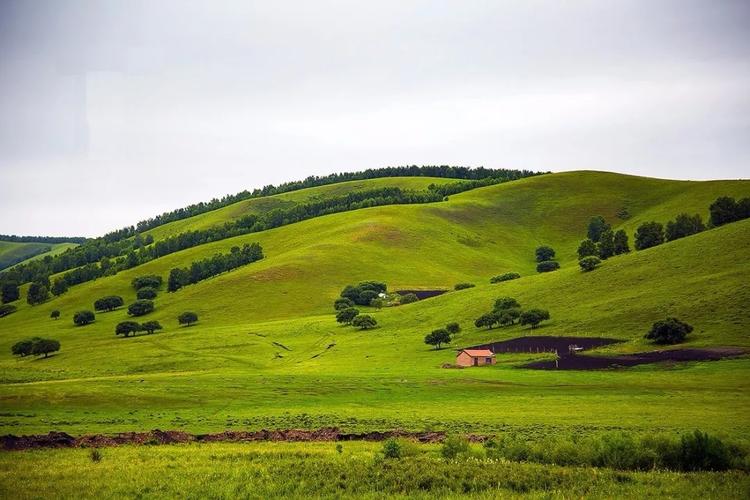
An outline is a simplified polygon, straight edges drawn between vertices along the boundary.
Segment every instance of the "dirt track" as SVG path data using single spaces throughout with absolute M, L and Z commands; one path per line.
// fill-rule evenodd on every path
M 537 361 L 521 366 L 525 368 L 552 370 L 597 370 L 624 367 L 629 367 L 644 364 L 663 362 L 711 361 L 740 356 L 747 353 L 745 349 L 730 347 L 716 347 L 718 348 L 695 349 L 678 349 L 646 352 L 613 356 L 597 356 L 566 354 L 561 356 L 557 361 L 553 360 Z
M 446 437 L 444 432 L 407 432 L 398 430 L 381 432 L 355 433 L 342 433 L 336 428 L 322 428 L 315 430 L 285 430 L 229 431 L 213 434 L 192 434 L 180 431 L 166 431 L 156 430 L 141 433 L 135 432 L 120 433 L 111 435 L 99 434 L 75 437 L 62 432 L 52 432 L 41 435 L 18 436 L 10 435 L 0 436 L 0 450 L 23 450 L 41 448 L 70 448 L 103 447 L 123 445 L 152 445 L 197 442 L 239 442 L 272 441 L 304 442 L 309 441 L 380 441 L 393 437 L 411 438 L 424 443 L 440 442 Z M 480 442 L 487 438 L 483 436 L 469 436 L 470 440 Z

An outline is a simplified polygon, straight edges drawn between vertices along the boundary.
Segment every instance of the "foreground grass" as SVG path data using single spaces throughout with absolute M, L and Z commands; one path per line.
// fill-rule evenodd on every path
M 667 497 L 690 498 L 746 498 L 750 492 L 750 476 L 740 472 L 714 473 L 677 473 L 656 471 L 633 473 L 604 469 L 549 466 L 484 459 L 479 452 L 477 457 L 448 462 L 440 457 L 438 447 L 433 445 L 412 446 L 411 456 L 390 461 L 380 457 L 380 443 L 343 442 L 339 453 L 335 443 L 294 443 L 200 444 L 109 448 L 100 450 L 101 460 L 96 462 L 91 459 L 91 449 L 42 450 L 0 453 L 0 498 L 260 498 L 293 497 L 380 498 L 384 496 L 402 496 L 416 498 L 444 498 L 465 494 L 477 498 L 509 497 L 514 498 L 648 498 Z

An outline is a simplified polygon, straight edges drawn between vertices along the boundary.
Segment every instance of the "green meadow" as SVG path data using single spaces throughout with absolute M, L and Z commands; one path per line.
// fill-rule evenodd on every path
M 682 347 L 750 346 L 750 220 L 737 222 L 638 252 L 632 246 L 636 226 L 649 220 L 665 223 L 683 211 L 708 219 L 708 205 L 719 196 L 750 197 L 749 181 L 684 182 L 594 172 L 573 172 L 533 177 L 468 191 L 433 204 L 383 206 L 334 214 L 190 248 L 73 288 L 37 307 L 18 300 L 18 311 L 0 320 L 0 434 L 45 433 L 52 430 L 77 434 L 173 429 L 197 433 L 227 430 L 336 427 L 354 431 L 404 429 L 486 434 L 512 433 L 529 439 L 613 432 L 678 434 L 698 429 L 747 446 L 750 427 L 750 360 L 747 356 L 712 362 L 664 363 L 601 371 L 541 371 L 519 367 L 546 354 L 498 354 L 498 365 L 460 370 L 441 367 L 454 361 L 457 348 L 533 334 L 528 327 L 475 328 L 473 321 L 502 296 L 515 297 L 524 308 L 547 308 L 552 319 L 533 331 L 534 335 L 606 337 L 623 340 L 598 352 L 629 353 L 657 349 L 643 337 L 653 322 L 673 315 L 696 327 Z M 301 496 L 312 490 L 323 496 L 449 496 L 457 494 L 560 497 L 671 496 L 743 497 L 748 491 L 747 473 L 632 473 L 508 462 L 448 467 L 434 447 L 426 446 L 402 464 L 417 475 L 433 469 L 454 480 L 438 481 L 425 490 L 390 471 L 394 466 L 376 459 L 381 444 L 345 443 L 342 455 L 329 443 L 299 444 L 262 443 L 111 448 L 99 464 L 90 461 L 87 450 L 41 450 L 0 454 L 0 496 L 104 496 L 202 497 Z M 155 300 L 156 310 L 139 320 L 159 320 L 165 330 L 128 338 L 116 337 L 114 325 L 129 318 L 125 307 L 97 315 L 94 324 L 75 327 L 71 316 L 105 295 L 122 295 L 126 305 L 135 300 L 132 278 L 155 273 L 166 279 L 170 270 L 253 241 L 261 243 L 266 258 L 168 294 L 164 286 Z M 385 185 L 417 190 L 450 179 L 386 178 L 339 184 L 249 200 L 150 230 L 156 240 L 191 229 L 204 228 L 287 204 Z M 362 331 L 336 323 L 332 304 L 344 286 L 370 279 L 387 282 L 389 289 L 447 289 L 447 294 L 398 307 L 358 308 L 377 319 L 378 328 Z M 576 249 L 593 215 L 603 215 L 614 228 L 627 230 L 632 252 L 605 260 L 599 269 L 584 274 L 578 267 Z M 11 357 L 10 346 L 32 336 L 59 339 L 62 349 L 47 359 Z M 440 351 L 424 344 L 424 335 L 455 320 L 462 330 Z M 542 274 L 535 272 L 534 248 L 548 244 L 556 250 L 561 270 Z M 176 318 L 183 311 L 197 312 L 198 324 L 180 327 Z M 522 278 L 492 285 L 489 277 L 513 270 Z M 32 488 L 19 490 L 20 471 L 33 468 Z M 316 475 L 315 467 L 347 475 L 340 479 Z M 473 282 L 477 287 L 453 292 L 458 282 Z M 60 310 L 60 320 L 50 319 L 51 310 Z

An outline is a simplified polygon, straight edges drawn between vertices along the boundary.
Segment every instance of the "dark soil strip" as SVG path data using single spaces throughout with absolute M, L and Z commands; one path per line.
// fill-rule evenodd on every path
M 663 362 L 712 361 L 744 355 L 748 352 L 744 349 L 731 347 L 720 347 L 716 348 L 696 349 L 681 349 L 646 352 L 613 356 L 597 356 L 566 354 L 561 356 L 557 361 L 549 360 L 533 362 L 522 366 L 524 368 L 551 370 L 597 370 L 624 367 L 629 367 L 644 364 Z
M 557 352 L 561 355 L 569 352 L 569 347 L 574 345 L 583 350 L 587 350 L 616 343 L 623 342 L 621 340 L 606 338 L 582 337 L 531 336 L 526 336 L 504 341 L 497 342 L 468 347 L 465 349 L 488 349 L 496 353 L 529 352 Z
M 441 295 L 449 291 L 440 289 L 438 290 L 399 290 L 394 293 L 401 295 L 406 295 L 412 293 L 414 294 L 421 300 Z
M 355 433 L 342 433 L 338 428 L 323 428 L 316 430 L 271 430 L 249 431 L 229 431 L 213 434 L 192 434 L 180 431 L 167 431 L 155 430 L 148 432 L 129 432 L 110 435 L 98 434 L 75 437 L 62 432 L 51 432 L 45 435 L 16 436 L 12 435 L 0 436 L 0 450 L 24 450 L 40 448 L 73 448 L 104 447 L 124 445 L 153 445 L 198 442 L 246 442 L 269 441 L 305 442 L 314 441 L 381 441 L 394 437 L 401 437 L 413 439 L 423 443 L 432 443 L 441 442 L 445 437 L 445 432 L 409 432 L 397 430 L 381 432 Z M 487 436 L 469 436 L 470 441 L 483 442 Z

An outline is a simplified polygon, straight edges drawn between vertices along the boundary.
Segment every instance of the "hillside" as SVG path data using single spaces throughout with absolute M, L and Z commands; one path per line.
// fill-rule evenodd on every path
M 684 365 L 677 380 L 670 372 L 653 365 L 619 372 L 543 372 L 516 368 L 530 355 L 506 355 L 495 368 L 463 371 L 439 368 L 453 359 L 453 350 L 431 350 L 422 341 L 427 332 L 455 320 L 463 327 L 452 348 L 526 335 L 529 331 L 518 326 L 487 331 L 475 328 L 472 321 L 502 295 L 516 296 L 523 306 L 549 308 L 553 320 L 538 330 L 541 335 L 605 336 L 626 341 L 608 349 L 623 352 L 653 349 L 642 337 L 651 322 L 673 314 L 695 325 L 689 346 L 750 346 L 747 330 L 750 270 L 743 253 L 750 244 L 750 221 L 739 222 L 647 250 L 612 258 L 594 273 L 580 273 L 574 253 L 590 216 L 599 214 L 630 233 L 641 222 L 654 219 L 663 222 L 683 211 L 707 215 L 708 204 L 720 195 L 748 196 L 750 181 L 678 182 L 592 172 L 575 172 L 531 178 L 464 192 L 438 204 L 378 207 L 324 216 L 271 230 L 195 247 L 93 282 L 72 287 L 69 292 L 35 308 L 18 301 L 19 311 L 0 320 L 0 400 L 8 411 L 0 416 L 0 425 L 33 432 L 50 429 L 113 431 L 161 426 L 201 430 L 241 426 L 294 426 L 339 425 L 364 428 L 446 426 L 462 429 L 543 426 L 566 429 L 571 426 L 688 429 L 697 425 L 739 435 L 748 430 L 743 416 L 750 408 L 747 395 L 750 366 L 746 359 Z M 103 295 L 119 294 L 129 303 L 135 296 L 129 282 L 136 276 L 155 272 L 166 277 L 169 269 L 254 240 L 261 243 L 267 258 L 168 295 L 163 290 L 156 300 L 157 310 L 145 318 L 162 321 L 164 332 L 125 339 L 114 337 L 114 325 L 128 317 L 124 309 L 98 315 L 95 324 L 74 328 L 70 317 Z M 364 279 L 384 280 L 392 288 L 450 288 L 459 281 L 475 281 L 476 287 L 401 307 L 370 311 L 381 327 L 364 333 L 335 323 L 330 305 L 344 285 Z M 8 348 L 17 340 L 35 335 L 57 338 L 64 348 L 48 360 L 11 359 Z M 563 269 L 550 274 L 536 275 L 533 251 L 541 243 L 555 247 Z M 193 310 L 200 315 L 199 325 L 179 329 L 174 318 L 183 310 Z M 488 277 L 507 271 L 521 272 L 523 279 L 490 286 Z M 479 407 L 460 405 L 468 393 L 484 402 Z M 224 217 L 211 212 L 195 218 L 198 225 Z M 48 319 L 53 308 L 63 312 L 59 321 Z M 667 423 L 658 417 L 668 410 L 674 417 Z M 617 219 L 625 208 L 630 217 Z
M 34 259 L 41 258 L 47 255 L 55 255 L 68 249 L 76 247 L 77 243 L 50 243 L 28 242 L 13 242 L 0 240 L 0 271 L 20 263 L 24 263 Z

